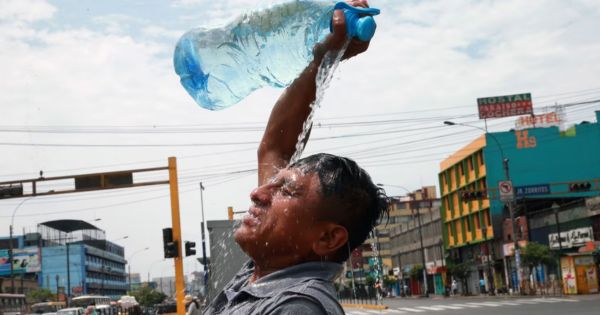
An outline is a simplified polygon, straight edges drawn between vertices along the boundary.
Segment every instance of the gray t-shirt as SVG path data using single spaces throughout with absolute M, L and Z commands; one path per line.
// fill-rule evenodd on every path
M 295 265 L 272 273 L 259 279 L 254 284 L 249 284 L 248 281 L 254 270 L 254 262 L 248 261 L 238 273 L 215 298 L 204 311 L 203 315 L 222 314 L 259 315 L 290 315 L 299 314 L 332 315 L 345 314 L 338 302 L 332 280 L 342 271 L 342 264 L 327 262 L 312 262 Z

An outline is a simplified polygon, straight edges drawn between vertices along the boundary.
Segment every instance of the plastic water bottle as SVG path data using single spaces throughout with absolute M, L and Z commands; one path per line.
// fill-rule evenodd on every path
M 184 34 L 177 43 L 174 55 L 174 67 L 184 88 L 201 107 L 212 110 L 217 110 L 226 108 L 239 102 L 253 91 L 263 86 L 286 87 L 294 80 L 313 58 L 312 51 L 315 44 L 323 39 L 330 31 L 332 15 L 335 9 L 344 9 L 348 35 L 367 42 L 373 36 L 376 26 L 372 15 L 378 15 L 380 10 L 372 8 L 358 8 L 350 6 L 344 2 L 335 3 L 328 1 L 307 1 L 297 0 L 274 6 L 262 11 L 245 14 L 223 28 L 209 29 L 194 29 Z

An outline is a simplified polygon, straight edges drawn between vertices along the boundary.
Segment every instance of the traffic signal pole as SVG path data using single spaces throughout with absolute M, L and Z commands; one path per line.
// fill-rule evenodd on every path
M 176 157 L 169 157 L 168 161 L 169 177 L 172 223 L 172 229 L 173 241 L 176 243 L 178 255 L 174 257 L 176 297 L 177 315 L 185 315 L 184 294 L 185 287 L 183 273 L 183 252 L 181 247 L 182 241 L 180 220 L 179 201 Z

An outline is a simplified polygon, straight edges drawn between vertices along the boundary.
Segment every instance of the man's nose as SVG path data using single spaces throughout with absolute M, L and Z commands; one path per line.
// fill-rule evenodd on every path
M 250 195 L 251 200 L 255 203 L 261 205 L 265 205 L 270 203 L 271 197 L 271 191 L 268 186 L 269 185 L 264 185 L 259 187 L 258 187 L 253 190 Z

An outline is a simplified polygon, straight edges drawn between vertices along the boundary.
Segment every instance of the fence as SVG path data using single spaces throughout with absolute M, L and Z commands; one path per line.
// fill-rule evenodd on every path
M 337 291 L 338 299 L 341 303 L 356 304 L 361 304 L 382 305 L 382 292 L 370 286 L 366 286 L 363 284 L 357 284 L 354 291 L 350 288 L 346 287 L 341 289 Z

